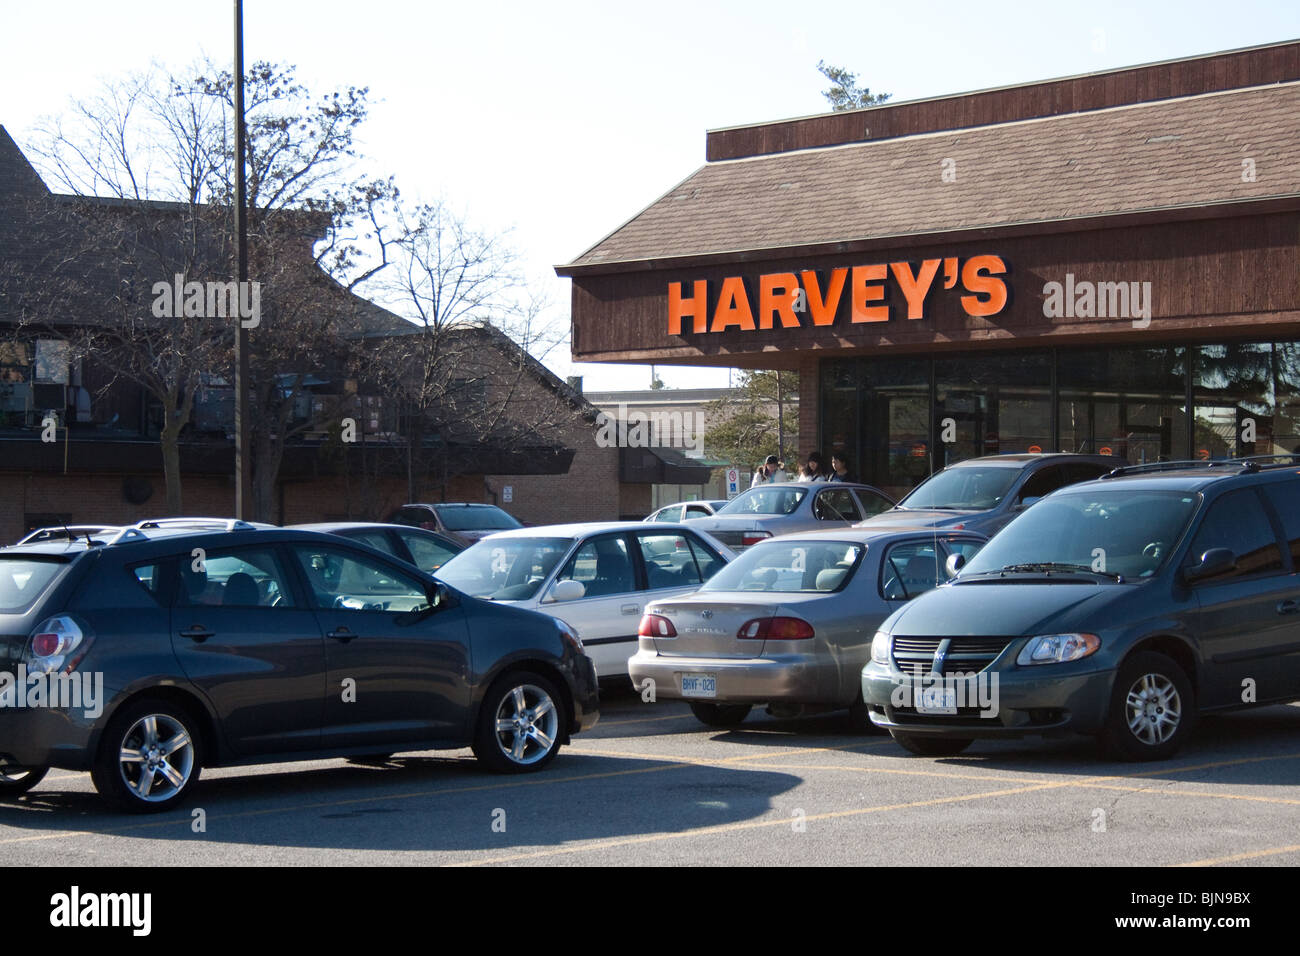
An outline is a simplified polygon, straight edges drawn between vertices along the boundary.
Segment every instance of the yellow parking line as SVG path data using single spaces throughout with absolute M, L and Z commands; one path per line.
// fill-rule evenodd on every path
M 1209 866 L 1275 855 L 1300 852 L 1300 845 L 1287 846 L 1237 854 L 1230 856 L 1176 864 L 1172 864 L 1173 867 L 1196 867 Z

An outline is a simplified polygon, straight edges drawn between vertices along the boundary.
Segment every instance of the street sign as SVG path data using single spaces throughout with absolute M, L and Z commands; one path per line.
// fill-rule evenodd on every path
M 727 494 L 728 501 L 738 495 L 740 490 L 739 486 L 740 478 L 740 473 L 738 467 L 732 466 L 726 470 Z
M 512 503 L 513 499 L 513 485 L 505 485 L 502 489 L 502 499 L 503 503 Z

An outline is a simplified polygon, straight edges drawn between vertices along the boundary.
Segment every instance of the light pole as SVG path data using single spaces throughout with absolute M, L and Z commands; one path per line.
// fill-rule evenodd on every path
M 235 218 L 237 237 L 238 278 L 241 291 L 248 280 L 246 195 L 245 170 L 246 151 L 244 113 L 244 90 L 242 0 L 234 0 L 234 133 L 236 160 L 235 177 Z M 237 311 L 235 327 L 235 465 L 236 477 L 235 518 L 247 519 L 251 506 L 251 462 L 248 443 L 249 408 L 248 395 L 248 342 L 242 318 Z

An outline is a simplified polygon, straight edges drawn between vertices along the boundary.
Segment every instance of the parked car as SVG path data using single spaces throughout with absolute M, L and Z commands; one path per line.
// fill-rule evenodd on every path
M 873 486 L 852 483 L 826 482 L 805 483 L 783 482 L 760 485 L 743 492 L 720 509 L 713 517 L 696 519 L 691 525 L 707 532 L 737 552 L 773 536 L 839 526 L 846 527 L 892 507 L 895 501 Z
M 498 531 L 522 528 L 523 524 L 505 511 L 495 505 L 476 503 L 439 503 L 435 504 L 407 504 L 396 510 L 388 519 L 389 523 L 413 526 L 440 533 L 460 542 L 467 547 L 480 539 Z
M 635 650 L 638 626 L 645 601 L 690 593 L 734 557 L 734 553 L 692 523 L 680 525 L 636 522 L 610 522 L 546 526 L 499 533 L 470 547 L 440 568 L 439 578 L 454 587 L 476 597 L 532 609 L 561 619 L 577 631 L 601 678 L 626 678 L 628 659 Z
M 945 527 L 978 531 L 990 537 L 1036 501 L 1059 488 L 1097 478 L 1113 469 L 1127 464 L 1126 460 L 1117 457 L 1063 453 L 1013 454 L 974 458 L 951 465 L 931 475 L 905 496 L 897 506 L 860 523 L 861 527 L 893 527 L 922 526 Z
M 374 549 L 329 534 L 245 527 L 228 532 L 130 528 L 106 545 L 56 541 L 0 549 L 0 635 L 0 653 L 38 683 L 57 675 L 83 692 L 50 707 L 20 698 L 15 683 L 0 714 L 0 793 L 11 796 L 34 787 L 51 767 L 90 771 L 96 790 L 120 808 L 138 812 L 168 809 L 190 795 L 203 767 L 334 757 L 369 759 L 394 752 L 471 746 L 485 767 L 506 773 L 544 768 L 573 734 L 592 727 L 599 715 L 595 672 L 572 628 L 549 617 L 474 599 Z
M 873 641 L 871 662 L 862 671 L 863 696 L 874 721 L 915 754 L 957 754 L 977 738 L 1010 738 L 1075 732 L 1099 736 L 1111 754 L 1130 760 L 1167 759 L 1186 741 L 1198 714 L 1300 699 L 1300 458 L 1279 463 L 1255 460 L 1127 467 L 1100 479 L 1060 489 L 1011 522 L 949 583 L 904 606 L 884 622 Z
M 869 661 L 872 636 L 881 622 L 896 608 L 948 579 L 947 562 L 951 555 L 973 556 L 987 539 L 977 533 L 954 531 L 841 528 L 780 536 L 752 546 L 691 595 L 648 603 L 640 625 L 638 650 L 628 664 L 635 685 L 653 679 L 657 697 L 688 700 L 695 716 L 708 726 L 733 726 L 744 720 L 754 704 L 764 704 L 778 717 L 847 708 L 856 724 L 871 728 L 861 697 L 861 669 Z
M 677 522 L 712 515 L 728 502 L 724 500 L 697 500 L 676 503 L 662 507 L 646 517 L 645 521 L 662 522 Z
M 435 573 L 452 557 L 464 550 L 466 545 L 445 535 L 411 526 L 363 522 L 327 522 L 289 526 L 297 530 L 307 530 L 335 534 L 367 545 L 415 566 L 428 573 Z

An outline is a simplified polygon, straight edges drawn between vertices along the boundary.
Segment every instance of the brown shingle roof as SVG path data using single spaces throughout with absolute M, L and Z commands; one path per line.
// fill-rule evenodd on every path
M 840 242 L 1121 214 L 1198 205 L 1300 195 L 1300 83 L 1293 82 L 1068 115 L 708 164 L 574 261 L 573 267 Z M 955 182 L 942 181 L 943 160 L 955 161 Z M 1243 163 L 1253 159 L 1255 181 L 1243 181 Z

